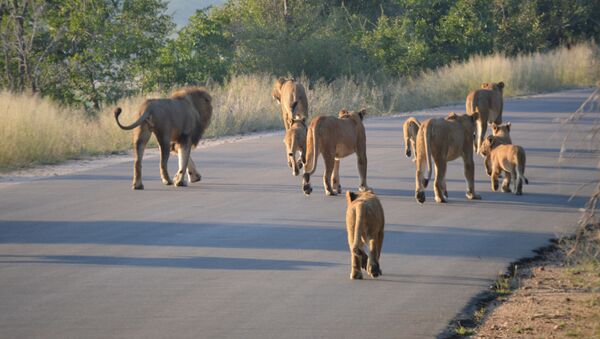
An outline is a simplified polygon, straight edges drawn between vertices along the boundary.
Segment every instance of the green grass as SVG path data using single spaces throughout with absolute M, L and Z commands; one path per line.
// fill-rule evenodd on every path
M 342 77 L 330 83 L 300 79 L 307 89 L 311 116 L 336 114 L 342 107 L 352 110 L 366 108 L 370 116 L 429 108 L 452 103 L 463 102 L 468 92 L 479 87 L 481 82 L 502 81 L 506 83 L 505 96 L 522 95 L 578 87 L 593 86 L 600 78 L 600 62 L 598 46 L 591 44 L 580 44 L 569 49 L 562 48 L 542 54 L 538 53 L 509 58 L 502 55 L 475 56 L 464 62 L 451 64 L 435 70 L 424 72 L 419 77 L 381 80 L 376 81 L 368 76 Z M 83 111 L 63 107 L 47 99 L 25 94 L 2 92 L 0 96 L 0 159 L 0 172 L 37 164 L 54 163 L 87 155 L 111 153 L 131 149 L 131 133 L 119 129 L 114 122 L 112 111 L 117 105 L 123 108 L 122 120 L 127 123 L 133 120 L 133 115 L 140 103 L 148 97 L 157 97 L 153 94 L 124 99 L 102 110 L 95 119 L 87 117 Z M 213 98 L 214 113 L 212 123 L 206 134 L 208 138 L 268 130 L 283 129 L 279 109 L 270 94 L 275 76 L 254 74 L 233 76 L 225 85 L 212 85 L 208 89 Z M 308 83 L 314 84 L 308 89 Z
M 458 325 L 454 330 L 457 335 L 462 336 L 470 336 L 475 334 L 476 333 L 474 329 L 472 328 L 468 328 L 461 325 Z

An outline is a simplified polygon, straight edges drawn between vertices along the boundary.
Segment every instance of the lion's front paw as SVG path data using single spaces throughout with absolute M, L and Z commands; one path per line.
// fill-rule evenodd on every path
M 381 270 L 378 264 L 372 264 L 367 267 L 367 271 L 371 277 L 376 278 L 382 274 Z
M 196 182 L 201 181 L 201 177 L 200 173 L 190 173 L 188 174 L 189 180 L 192 183 Z
M 415 197 L 418 203 L 424 203 L 426 199 L 425 197 L 425 193 L 423 191 L 419 191 L 415 193 Z
M 326 189 L 325 192 L 326 196 L 337 196 L 337 193 L 335 191 L 329 190 Z
M 187 184 L 185 180 L 185 178 L 182 172 L 180 172 L 175 176 L 174 181 L 175 186 L 179 187 L 183 187 L 187 186 Z
M 352 273 L 351 271 L 350 278 L 352 280 L 362 280 L 363 278 L 362 272 L 358 271 L 358 272 L 353 271 Z
M 468 193 L 467 191 L 466 196 L 469 200 L 481 200 L 481 196 L 478 194 L 473 193 L 469 192 Z

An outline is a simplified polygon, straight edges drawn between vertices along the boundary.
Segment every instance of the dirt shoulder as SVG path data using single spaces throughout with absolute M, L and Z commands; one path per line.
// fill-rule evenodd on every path
M 600 338 L 600 263 L 597 255 L 574 258 L 565 254 L 565 247 L 561 245 L 554 245 L 545 249 L 542 254 L 530 261 L 525 260 L 516 265 L 507 276 L 500 277 L 489 293 L 493 296 L 479 305 L 477 309 L 467 321 L 457 322 L 450 332 L 449 337 L 498 338 Z M 594 241 L 600 242 L 600 238 L 596 238 Z

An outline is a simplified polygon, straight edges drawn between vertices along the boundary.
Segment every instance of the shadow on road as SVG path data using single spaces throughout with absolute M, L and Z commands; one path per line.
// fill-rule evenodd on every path
M 112 245 L 204 247 L 211 248 L 314 250 L 337 251 L 348 251 L 346 232 L 342 225 L 333 227 L 303 226 L 249 223 L 201 223 L 195 224 L 118 221 L 72 222 L 26 221 L 0 221 L 0 244 L 53 244 L 68 245 L 87 244 Z M 387 224 L 383 252 L 410 255 L 479 257 L 498 258 L 513 258 L 515 248 L 526 247 L 530 243 L 538 243 L 552 237 L 554 234 L 529 232 L 494 230 L 485 230 L 485 226 L 469 228 L 453 227 L 420 226 L 396 224 Z M 167 259 L 161 264 L 174 266 L 187 265 L 202 267 L 205 261 L 201 258 L 197 259 L 174 260 Z M 116 264 L 149 265 L 155 259 L 126 260 L 113 260 Z M 232 260 L 228 263 L 239 269 L 245 262 Z M 246 264 L 256 267 L 262 265 L 248 260 Z M 294 266 L 294 262 L 280 265 Z M 273 266 L 277 268 L 278 262 L 272 261 Z M 493 244 L 508 244 L 502 247 Z
M 215 257 L 199 257 L 167 258 L 124 257 L 106 256 L 53 255 L 34 256 L 20 255 L 0 255 L 0 264 L 10 263 L 11 264 L 67 264 L 121 266 L 152 267 L 187 268 L 196 269 L 212 269 L 235 270 L 300 270 L 310 267 L 324 267 L 335 266 L 338 264 L 320 262 L 289 260 L 263 259 L 239 258 Z

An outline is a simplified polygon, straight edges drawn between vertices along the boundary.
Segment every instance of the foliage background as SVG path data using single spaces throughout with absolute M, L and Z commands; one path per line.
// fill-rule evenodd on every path
M 222 83 L 239 74 L 305 75 L 309 80 L 330 82 L 345 76 L 368 75 L 377 80 L 402 77 L 414 77 L 426 70 L 465 60 L 474 55 L 500 54 L 510 56 L 527 53 L 548 51 L 559 46 L 570 46 L 583 41 L 597 41 L 600 36 L 600 2 L 591 0 L 459 0 L 455 1 L 443 0 L 231 0 L 192 15 L 185 26 L 177 28 L 165 0 L 0 0 L 0 87 L 15 92 L 29 91 L 47 96 L 67 105 L 83 107 L 92 113 L 127 96 L 153 91 L 165 92 L 175 87 L 215 82 Z
M 144 98 L 168 95 L 173 88 L 189 85 L 206 85 L 214 98 L 215 115 L 208 136 L 218 136 L 280 128 L 278 109 L 270 98 L 272 82 L 277 76 L 296 76 L 308 89 L 311 115 L 334 114 L 341 108 L 367 108 L 370 114 L 415 110 L 463 101 L 466 93 L 483 82 L 505 80 L 507 96 L 593 85 L 600 79 L 600 68 L 598 42 L 600 35 L 600 2 L 591 0 L 455 0 L 352 0 L 232 0 L 191 14 L 185 25 L 176 25 L 166 0 L 0 0 L 0 136 L 0 170 L 58 161 L 87 154 L 109 153 L 130 148 L 130 135 L 116 128 L 111 113 L 116 104 L 124 108 L 123 120 L 130 118 Z

